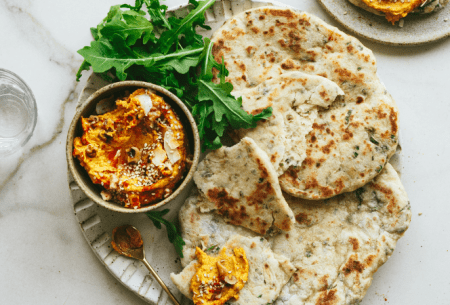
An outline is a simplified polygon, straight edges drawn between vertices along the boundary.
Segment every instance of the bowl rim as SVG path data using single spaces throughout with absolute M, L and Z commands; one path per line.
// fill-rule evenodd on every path
M 200 158 L 200 140 L 197 126 L 194 118 L 185 104 L 175 95 L 162 87 L 149 82 L 139 81 L 120 81 L 105 86 L 99 89 L 89 96 L 85 102 L 79 106 L 69 126 L 66 142 L 66 157 L 69 170 L 75 181 L 82 191 L 93 201 L 99 205 L 113 211 L 123 213 L 144 213 L 158 208 L 167 204 L 176 198 L 192 179 Z M 182 182 L 171 195 L 156 204 L 137 209 L 126 208 L 115 203 L 103 200 L 98 194 L 94 193 L 80 177 L 79 173 L 75 167 L 75 159 L 72 155 L 73 149 L 73 143 L 76 126 L 81 118 L 83 112 L 90 104 L 100 102 L 96 100 L 104 93 L 112 89 L 120 88 L 124 89 L 128 87 L 140 87 L 154 90 L 166 96 L 179 106 L 186 116 L 190 124 L 192 130 L 194 142 L 193 144 L 194 152 L 191 166 L 188 172 L 184 177 Z

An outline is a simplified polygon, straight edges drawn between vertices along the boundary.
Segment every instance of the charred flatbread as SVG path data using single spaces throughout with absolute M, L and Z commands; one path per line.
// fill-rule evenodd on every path
M 381 169 L 395 152 L 398 140 L 399 124 L 397 106 L 376 74 L 376 61 L 371 51 L 354 38 L 325 23 L 321 20 L 309 14 L 284 8 L 263 7 L 244 12 L 228 20 L 212 37 L 214 44 L 213 53 L 217 61 L 224 60 L 229 73 L 227 80 L 233 84 L 235 92 L 239 93 L 245 89 L 256 87 L 266 81 L 273 79 L 287 72 L 296 71 L 324 77 L 337 84 L 345 93 L 344 97 L 330 106 L 333 111 L 319 111 L 310 131 L 306 137 L 306 157 L 300 166 L 290 166 L 279 178 L 283 190 L 294 196 L 309 199 L 319 200 L 357 189 L 369 182 L 380 173 Z
M 293 214 L 283 197 L 276 173 L 266 153 L 250 138 L 243 138 L 239 143 L 231 147 L 223 147 L 208 154 L 199 164 L 194 176 L 194 180 L 198 188 L 206 200 L 202 200 L 200 208 L 202 212 L 213 211 L 223 216 L 224 220 L 232 224 L 242 226 L 262 235 L 267 234 L 274 230 L 289 231 L 294 222 Z
M 387 164 L 382 173 L 364 187 L 354 192 L 340 195 L 321 203 L 290 197 L 285 197 L 296 215 L 297 224 L 288 234 L 280 234 L 273 239 L 273 250 L 288 257 L 297 269 L 290 281 L 284 288 L 275 305 L 317 304 L 324 304 L 324 300 L 329 300 L 331 304 L 358 304 L 363 298 L 372 282 L 373 275 L 387 260 L 393 253 L 398 240 L 408 228 L 411 218 L 410 205 L 405 191 L 396 172 L 391 165 Z
M 256 87 L 234 93 L 243 97 L 243 110 L 252 113 L 257 113 L 268 107 L 272 107 L 273 115 L 267 120 L 260 122 L 254 129 L 240 129 L 235 132 L 239 138 L 250 137 L 267 153 L 278 174 L 282 174 L 291 167 L 300 167 L 307 156 L 306 152 L 308 147 L 306 136 L 313 130 L 313 125 L 319 114 L 328 110 L 332 111 L 336 108 L 330 108 L 337 98 L 345 93 L 333 82 L 323 77 L 310 75 L 296 71 L 285 73 L 264 82 Z

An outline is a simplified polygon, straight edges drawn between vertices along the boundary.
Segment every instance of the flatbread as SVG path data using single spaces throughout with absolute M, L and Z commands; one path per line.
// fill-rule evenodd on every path
M 230 299 L 227 303 L 231 304 L 254 305 L 258 305 L 272 303 L 278 296 L 282 288 L 289 280 L 295 270 L 291 263 L 282 255 L 277 255 L 273 253 L 268 242 L 263 238 L 258 237 L 250 238 L 238 235 L 234 235 L 226 242 L 225 246 L 229 255 L 231 255 L 231 250 L 238 247 L 243 248 L 246 254 L 249 265 L 249 269 L 248 280 L 244 287 L 239 293 L 239 300 Z M 173 282 L 182 293 L 187 297 L 192 299 L 192 295 L 189 289 L 190 282 L 196 271 L 196 260 L 194 260 L 178 275 L 173 273 L 170 275 Z
M 264 7 L 243 12 L 228 20 L 212 37 L 214 44 L 213 53 L 216 60 L 221 61 L 223 56 L 229 75 L 226 80 L 232 83 L 236 93 L 255 87 L 267 80 L 273 79 L 286 72 L 299 71 L 307 74 L 325 77 L 337 84 L 345 93 L 344 98 L 331 106 L 333 111 L 319 111 L 312 130 L 306 137 L 306 157 L 301 166 L 292 166 L 280 176 L 280 183 L 284 191 L 301 198 L 319 200 L 357 189 L 373 179 L 396 151 L 399 129 L 398 110 L 394 101 L 378 78 L 376 72 L 376 61 L 371 51 L 362 45 L 356 38 L 349 36 L 312 15 L 284 8 Z
M 186 267 L 190 262 L 196 258 L 195 252 L 197 246 L 208 253 L 206 254 L 218 253 L 218 248 L 222 248 L 230 237 L 237 234 L 248 237 L 256 237 L 256 233 L 243 227 L 226 223 L 222 216 L 213 212 L 205 213 L 200 213 L 200 207 L 205 199 L 197 191 L 187 198 L 180 210 L 178 215 L 183 239 L 186 243 L 183 249 L 183 258 L 181 258 L 181 263 L 182 267 Z
M 413 10 L 410 14 L 428 14 L 438 10 L 442 8 L 446 5 L 448 4 L 449 0 L 428 0 L 428 3 L 423 6 L 424 7 L 419 7 Z M 352 4 L 378 16 L 385 16 L 385 13 L 377 10 L 365 4 L 363 1 L 359 0 L 347 0 Z
M 306 153 L 307 147 L 306 137 L 313 128 L 313 124 L 318 116 L 319 111 L 326 111 L 338 97 L 345 94 L 334 82 L 322 77 L 310 75 L 296 71 L 285 73 L 266 81 L 256 87 L 234 93 L 243 97 L 243 109 L 249 113 L 258 113 L 269 106 L 273 108 L 273 116 L 266 120 L 259 123 L 255 129 L 240 129 L 235 132 L 239 138 L 246 137 L 252 138 L 258 146 L 266 152 L 279 175 L 283 174 L 289 167 L 300 167 L 303 161 L 307 157 Z
M 229 223 L 247 228 L 262 235 L 268 234 L 274 230 L 288 231 L 295 222 L 292 212 L 284 199 L 278 182 L 277 175 L 266 153 L 250 138 L 243 138 L 240 142 L 232 147 L 223 147 L 210 153 L 200 162 L 194 175 L 194 180 L 200 191 L 207 200 L 203 200 L 199 206 L 202 212 L 214 211 L 222 216 Z
M 408 228 L 411 218 L 410 205 L 405 191 L 396 172 L 388 163 L 380 175 L 360 190 L 335 197 L 322 203 L 290 197 L 285 197 L 296 215 L 297 225 L 287 234 L 281 234 L 273 238 L 273 249 L 275 253 L 282 253 L 289 258 L 297 270 L 289 282 L 283 289 L 279 298 L 275 304 L 279 305 L 320 304 L 339 304 L 359 304 L 371 284 L 374 273 L 393 253 L 398 240 Z

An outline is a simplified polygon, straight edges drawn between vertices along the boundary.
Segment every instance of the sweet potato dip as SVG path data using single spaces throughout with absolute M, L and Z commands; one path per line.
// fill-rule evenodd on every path
M 193 294 L 193 300 L 196 305 L 219 305 L 223 304 L 231 298 L 239 299 L 239 292 L 244 286 L 248 278 L 249 267 L 245 252 L 242 248 L 233 248 L 233 255 L 229 256 L 226 253 L 226 247 L 222 249 L 217 257 L 210 256 L 197 247 L 196 254 L 198 261 L 197 271 L 191 281 L 190 288 Z
M 77 158 L 88 173 L 93 183 L 102 185 L 104 189 L 101 193 L 104 200 L 114 200 L 126 207 L 136 209 L 156 202 L 170 195 L 178 182 L 182 177 L 184 172 L 187 150 L 187 144 L 184 130 L 179 118 L 163 98 L 148 90 L 139 89 L 129 95 L 116 100 L 114 109 L 101 115 L 92 115 L 88 118 L 81 118 L 83 132 L 83 136 L 75 138 L 73 156 Z
M 408 12 L 409 13 L 419 6 L 426 2 L 425 0 L 362 0 L 365 4 L 374 9 L 385 13 L 387 20 L 393 24 L 400 19 L 407 16 Z

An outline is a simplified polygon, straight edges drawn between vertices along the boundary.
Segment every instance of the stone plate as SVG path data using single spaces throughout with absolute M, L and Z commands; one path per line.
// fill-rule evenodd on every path
M 388 45 L 411 46 L 429 43 L 450 36 L 450 5 L 445 6 L 444 8 L 430 14 L 418 15 L 409 15 L 404 18 L 404 27 L 399 27 L 398 22 L 394 25 L 387 21 L 385 17 L 375 15 L 353 5 L 347 0 L 317 0 L 330 15 L 348 30 L 369 40 Z
M 114 228 L 121 225 L 128 224 L 135 226 L 142 234 L 147 259 L 182 305 L 193 303 L 183 296 L 173 284 L 169 276 L 171 272 L 179 273 L 182 269 L 177 255 L 173 246 L 168 240 L 165 228 L 157 230 L 145 214 L 127 214 L 114 212 L 98 205 L 87 197 L 74 180 L 68 168 L 68 180 L 75 216 L 80 225 L 81 230 L 96 256 L 116 279 L 146 302 L 160 305 L 173 304 L 168 296 L 150 274 L 144 265 L 139 261 L 119 255 L 111 246 L 111 233 Z M 211 27 L 211 31 L 198 30 L 203 36 L 208 37 L 223 24 L 225 20 L 245 10 L 257 7 L 270 5 L 287 6 L 277 2 L 267 3 L 263 2 L 219 0 L 206 14 L 207 24 Z M 99 89 L 109 84 L 96 74 L 92 74 L 89 78 L 79 97 L 78 106 L 82 105 L 90 95 Z M 171 210 L 165 217 L 169 219 L 175 219 L 181 206 L 187 197 L 193 185 L 192 180 L 177 198 L 163 207 Z M 396 154 L 389 161 L 400 174 L 401 167 L 401 149 L 399 144 Z M 187 11 L 185 5 L 172 10 L 171 14 L 179 16 L 185 15 Z

